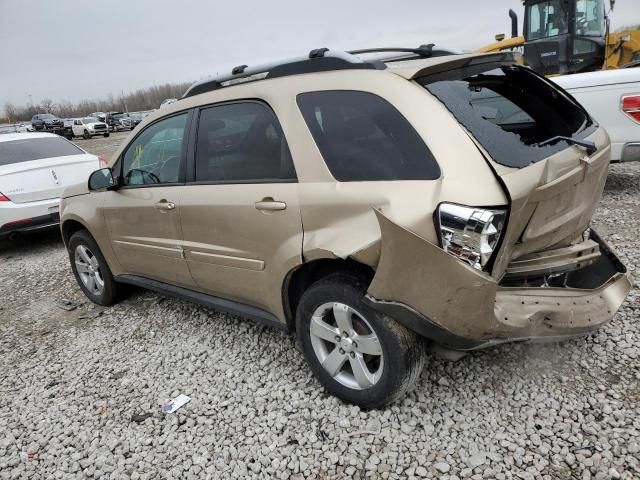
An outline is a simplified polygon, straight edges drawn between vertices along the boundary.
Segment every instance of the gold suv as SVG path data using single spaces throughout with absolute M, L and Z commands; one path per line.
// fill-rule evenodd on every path
M 328 390 L 345 401 L 375 408 L 396 400 L 410 388 L 422 369 L 425 339 L 451 349 L 470 350 L 510 341 L 561 338 L 592 331 L 612 318 L 631 287 L 626 269 L 589 224 L 606 181 L 610 150 L 607 134 L 567 92 L 518 63 L 514 53 L 440 56 L 428 47 L 393 51 L 332 52 L 322 48 L 295 60 L 257 67 L 237 66 L 231 74 L 197 83 L 180 100 L 147 117 L 111 160 L 110 167 L 93 172 L 87 184 L 68 189 L 61 202 L 61 227 L 77 282 L 89 299 L 104 306 L 116 302 L 122 284 L 132 284 L 233 313 L 294 332 L 313 372 Z

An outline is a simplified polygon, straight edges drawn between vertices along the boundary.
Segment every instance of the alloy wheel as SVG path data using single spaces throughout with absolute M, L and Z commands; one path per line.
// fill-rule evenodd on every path
M 310 338 L 316 357 L 326 372 L 336 381 L 349 388 L 359 390 L 370 388 L 378 382 L 382 375 L 384 364 L 383 353 L 378 336 L 362 314 L 346 304 L 335 302 L 331 302 L 320 305 L 314 312 L 310 324 Z
M 84 245 L 78 245 L 75 250 L 75 263 L 77 272 L 83 284 L 91 294 L 98 296 L 101 295 L 105 287 L 104 279 L 100 270 L 97 257 Z

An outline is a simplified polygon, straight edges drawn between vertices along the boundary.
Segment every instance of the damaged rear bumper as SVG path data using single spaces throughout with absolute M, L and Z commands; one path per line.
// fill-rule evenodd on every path
M 598 244 L 601 255 L 587 267 L 567 273 L 563 286 L 517 287 L 500 285 L 487 275 L 464 264 L 435 246 L 379 215 L 383 241 L 379 265 L 366 297 L 367 303 L 419 334 L 451 348 L 462 350 L 472 350 L 506 342 L 541 340 L 557 340 L 591 332 L 611 320 L 631 289 L 631 282 L 625 267 L 601 238 L 593 231 L 590 240 Z M 385 243 L 385 235 L 393 241 Z

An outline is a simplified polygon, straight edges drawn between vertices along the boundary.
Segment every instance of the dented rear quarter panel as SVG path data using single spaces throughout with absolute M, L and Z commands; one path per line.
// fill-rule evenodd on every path
M 374 209 L 379 209 L 395 222 L 435 245 L 439 243 L 433 220 L 434 213 L 439 203 L 444 201 L 471 205 L 504 206 L 509 202 L 495 176 L 470 138 L 440 102 L 414 82 L 409 82 L 392 73 L 362 72 L 358 81 L 351 89 L 369 92 L 385 98 L 409 121 L 434 155 L 441 169 L 441 177 L 435 180 L 410 181 L 338 182 L 330 175 L 308 129 L 298 133 L 304 135 L 305 151 L 297 155 L 292 144 L 293 159 L 317 158 L 316 162 L 298 161 L 296 165 L 300 180 L 301 213 L 304 231 L 303 256 L 306 261 L 322 258 L 345 258 L 352 257 L 374 267 L 379 256 L 380 228 Z M 316 86 L 311 82 L 305 84 L 307 91 L 348 89 L 340 75 L 335 75 L 335 81 L 324 80 Z M 318 181 L 318 170 L 306 171 L 310 163 L 324 165 L 323 181 Z M 304 119 L 296 107 L 297 123 L 304 125 Z M 294 143 L 302 141 L 298 137 Z

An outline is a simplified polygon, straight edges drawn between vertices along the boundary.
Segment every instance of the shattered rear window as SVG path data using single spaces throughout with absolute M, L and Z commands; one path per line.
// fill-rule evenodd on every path
M 582 138 L 591 132 L 592 121 L 583 109 L 559 89 L 526 69 L 518 66 L 504 66 L 486 71 L 474 72 L 467 69 L 457 70 L 419 79 L 420 83 L 446 106 L 456 118 L 476 139 L 487 151 L 496 162 L 509 167 L 523 168 L 570 146 L 564 139 L 541 146 L 539 145 L 558 136 Z

